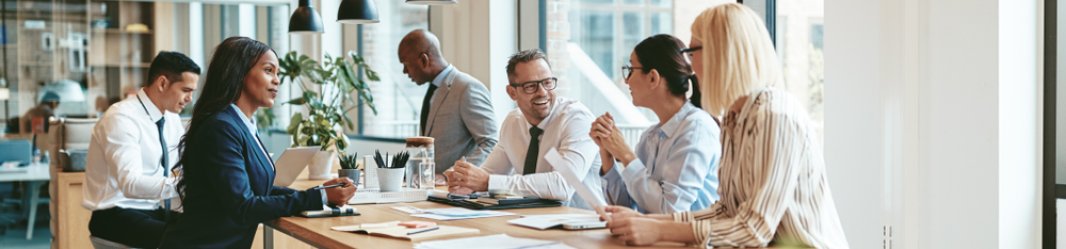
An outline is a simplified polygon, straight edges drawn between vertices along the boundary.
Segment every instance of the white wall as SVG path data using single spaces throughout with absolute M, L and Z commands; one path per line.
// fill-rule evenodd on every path
M 828 0 L 826 4 L 826 158 L 832 187 L 850 243 L 856 248 L 881 248 L 881 224 L 892 225 L 893 248 L 1036 248 L 1039 244 L 1039 223 L 1038 98 L 1037 1 L 988 0 L 976 1 L 950 0 Z
M 1040 139 L 1042 132 L 1040 119 L 1038 113 L 1043 113 L 1039 103 L 1043 103 L 1040 85 L 1041 79 L 1042 51 L 1038 46 L 1043 28 L 1039 24 L 1043 19 L 1038 7 L 1038 1 L 999 1 L 1000 26 L 999 42 L 999 99 L 999 128 L 999 175 L 1000 179 L 999 192 L 999 247 L 1004 248 L 1036 248 L 1040 245 L 1041 223 L 1041 161 Z
M 850 244 L 854 248 L 879 248 L 881 243 L 881 225 L 887 212 L 880 201 L 884 198 L 881 188 L 886 159 L 885 152 L 885 137 L 897 136 L 885 130 L 886 103 L 882 103 L 881 88 L 888 88 L 901 81 L 898 65 L 901 48 L 891 46 L 899 43 L 898 28 L 882 27 L 882 16 L 894 14 L 895 8 L 880 5 L 876 0 L 848 0 L 836 1 L 830 0 L 825 2 L 825 101 L 825 155 L 830 184 L 840 217 Z

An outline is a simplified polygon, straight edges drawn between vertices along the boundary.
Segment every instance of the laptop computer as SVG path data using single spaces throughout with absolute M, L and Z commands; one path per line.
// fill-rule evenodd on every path
M 32 146 L 29 140 L 17 139 L 19 140 L 0 140 L 0 163 L 7 162 L 16 162 L 20 165 L 26 165 L 30 164 L 32 157 Z
M 281 186 L 285 187 L 290 186 L 307 166 L 311 159 L 321 148 L 317 146 L 305 147 L 287 148 L 282 154 L 279 159 L 275 162 L 276 174 L 274 181 L 274 186 Z

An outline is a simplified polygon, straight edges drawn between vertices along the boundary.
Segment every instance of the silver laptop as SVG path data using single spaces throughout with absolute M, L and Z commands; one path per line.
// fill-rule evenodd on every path
M 281 186 L 285 187 L 290 186 L 307 166 L 313 156 L 320 150 L 320 146 L 315 146 L 311 147 L 305 147 L 287 148 L 282 154 L 279 159 L 275 162 L 276 174 L 274 181 L 274 186 Z

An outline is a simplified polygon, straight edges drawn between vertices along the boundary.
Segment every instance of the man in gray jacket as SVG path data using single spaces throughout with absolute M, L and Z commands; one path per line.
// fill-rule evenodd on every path
M 403 72 L 418 85 L 430 83 L 422 105 L 420 121 L 420 135 L 435 138 L 435 162 L 438 179 L 444 179 L 439 175 L 462 157 L 476 165 L 480 165 L 498 142 L 498 128 L 496 124 L 489 94 L 485 85 L 473 77 L 460 71 L 446 61 L 441 54 L 439 41 L 435 35 L 425 30 L 417 29 L 409 33 L 401 40 L 398 51 L 399 61 L 404 65 Z

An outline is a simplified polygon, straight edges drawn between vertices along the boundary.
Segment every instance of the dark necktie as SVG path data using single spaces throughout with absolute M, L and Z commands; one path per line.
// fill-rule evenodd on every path
M 426 129 L 427 121 L 430 110 L 430 105 L 432 97 L 437 87 L 431 83 L 423 100 L 421 112 L 420 123 L 420 131 L 423 136 L 427 136 L 429 135 Z
M 530 141 L 524 163 L 524 167 L 523 174 L 531 174 L 536 173 L 536 168 L 539 151 L 540 136 L 544 131 L 534 125 L 529 130 L 531 136 Z
M 161 148 L 161 165 L 163 169 L 164 176 L 167 177 L 169 176 L 169 172 L 168 165 L 169 159 L 166 141 L 165 142 L 164 130 L 165 118 L 160 118 L 156 123 L 158 128 L 159 136 L 159 141 Z M 171 203 L 169 199 L 165 199 L 164 202 L 164 212 L 167 219 L 169 216 L 170 205 Z

